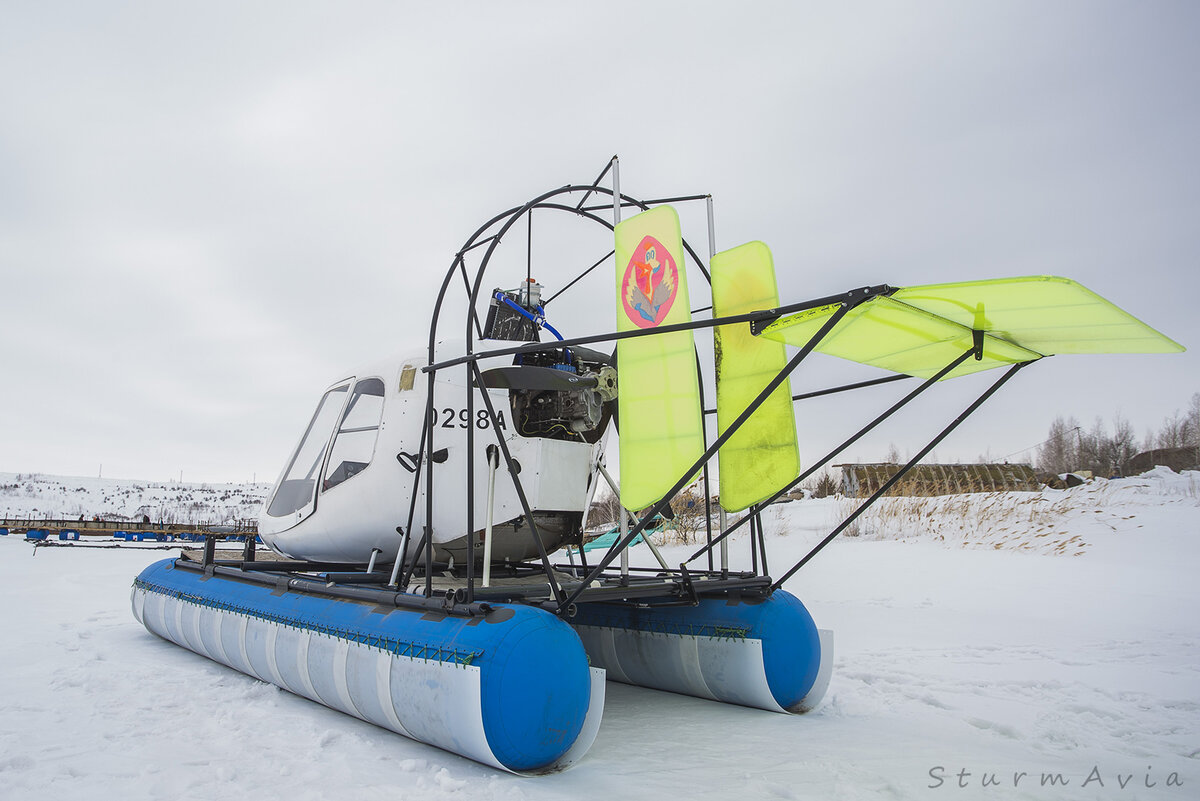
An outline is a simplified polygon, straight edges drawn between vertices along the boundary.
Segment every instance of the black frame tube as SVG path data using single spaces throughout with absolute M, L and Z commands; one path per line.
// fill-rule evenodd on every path
M 468 286 L 469 313 L 466 328 L 466 354 L 457 363 L 469 364 L 466 397 L 468 421 L 473 421 L 474 399 L 470 375 L 474 373 L 489 413 L 497 441 L 503 452 L 552 587 L 559 593 L 535 520 L 529 510 L 520 480 L 512 468 L 511 456 L 497 426 L 497 417 L 480 379 L 476 356 L 473 352 L 473 333 L 482 334 L 476 311 L 482 278 L 493 254 L 507 232 L 524 213 L 530 216 L 529 239 L 527 243 L 527 274 L 531 269 L 532 211 L 537 208 L 552 208 L 567 211 L 601 223 L 612 230 L 615 226 L 583 209 L 583 202 L 574 208 L 547 201 L 558 195 L 581 191 L 613 195 L 614 191 L 597 185 L 615 161 L 611 161 L 592 186 L 567 186 L 547 192 L 521 206 L 512 208 L 494 217 L 478 229 L 457 253 L 440 288 L 431 319 L 428 347 L 429 365 L 423 369 L 427 376 L 426 418 L 433 407 L 434 379 L 437 370 L 453 365 L 435 363 L 435 346 L 439 319 L 451 276 L 457 269 L 466 280 L 465 253 L 486 242 L 488 247 L 477 270 L 474 283 Z M 473 493 L 474 461 L 474 425 L 469 424 L 467 430 L 467 518 L 466 533 L 468 561 L 468 596 L 473 592 L 474 536 L 474 502 Z M 433 460 L 426 459 L 426 521 L 422 542 L 425 552 L 426 596 L 432 596 L 433 542 L 431 523 L 433 518 Z M 687 241 L 683 239 L 683 245 L 705 277 L 710 280 L 709 272 Z M 618 204 L 648 209 L 650 205 L 621 193 Z M 434 428 L 429 426 L 422 456 L 434 453 Z M 505 221 L 496 232 L 482 241 L 475 241 L 500 220 Z M 550 343 L 537 349 L 564 347 L 563 343 Z
M 556 600 L 561 601 L 563 592 L 557 581 L 544 544 L 522 485 L 518 477 L 518 473 L 506 441 L 502 436 L 497 435 L 497 443 L 511 477 L 512 477 L 522 509 L 528 522 L 549 583 Z M 490 396 L 484 391 L 482 397 L 491 421 L 492 429 L 498 431 L 498 417 L 492 404 Z M 482 376 L 477 363 L 471 363 L 478 386 L 483 387 Z M 471 586 L 470 572 L 468 578 L 468 586 Z M 469 563 L 473 564 L 473 551 Z
M 419 461 L 413 471 L 413 479 L 407 521 L 402 534 L 400 549 L 397 557 L 400 562 L 400 568 L 397 572 L 397 587 L 407 587 L 416 566 L 416 557 L 420 552 L 423 542 L 419 544 L 411 568 L 407 566 L 407 556 L 408 546 L 411 539 L 413 522 L 415 517 L 416 502 L 420 484 L 421 464 Z M 418 459 L 426 458 L 426 451 L 425 446 L 430 425 L 430 417 L 427 409 L 423 423 L 420 443 L 417 453 Z
M 439 291 L 430 323 L 428 349 L 426 408 L 420 454 L 425 460 L 425 529 L 410 568 L 407 564 L 407 547 L 401 547 L 401 572 L 407 585 L 423 550 L 425 560 L 425 599 L 433 598 L 433 513 L 435 432 L 429 421 L 429 411 L 434 408 L 434 381 L 438 371 L 461 365 L 466 369 L 467 452 L 466 501 L 467 589 L 446 594 L 471 602 L 475 598 L 474 551 L 475 390 L 480 392 L 498 446 L 510 474 L 537 547 L 541 568 L 553 598 L 542 605 L 562 615 L 577 599 L 597 600 L 596 592 L 617 598 L 623 588 L 588 588 L 596 579 L 611 577 L 610 564 L 667 507 L 693 474 L 702 469 L 705 481 L 706 544 L 675 570 L 662 571 L 679 593 L 697 594 L 693 575 L 708 592 L 725 592 L 728 581 L 713 581 L 712 549 L 749 520 L 754 577 L 746 586 L 774 591 L 876 499 L 872 498 L 837 528 L 834 533 L 777 581 L 770 584 L 761 511 L 943 377 L 981 348 L 978 335 L 972 348 L 905 397 L 792 482 L 758 505 L 717 537 L 713 537 L 707 463 L 852 308 L 876 296 L 892 294 L 896 289 L 883 283 L 778 308 L 635 331 L 617 332 L 545 342 L 532 342 L 475 353 L 475 337 L 483 338 L 477 310 L 484 274 L 500 242 L 523 215 L 527 215 L 527 280 L 532 274 L 532 217 L 535 209 L 562 210 L 612 229 L 616 226 L 592 212 L 610 210 L 614 206 L 586 206 L 592 194 L 615 196 L 616 206 L 646 209 L 655 204 L 707 199 L 708 195 L 682 196 L 641 201 L 599 185 L 615 164 L 615 156 L 591 185 L 566 185 L 502 212 L 479 228 L 456 254 Z M 698 460 L 593 568 L 579 549 L 584 578 L 568 594 L 557 579 L 499 422 L 499 417 L 482 380 L 479 360 L 680 331 L 691 331 L 747 322 L 756 335 L 781 316 L 824 306 L 837 306 L 835 312 L 714 443 L 707 445 Z M 439 321 L 448 288 L 455 272 L 460 274 L 467 292 L 466 348 L 463 355 L 439 362 L 435 360 Z M 907 472 L 1027 362 L 1015 365 L 897 475 Z M 895 375 L 791 396 L 794 401 L 911 378 L 907 375 Z M 614 255 L 610 251 L 542 303 L 547 305 Z M 404 541 L 410 537 L 421 476 L 417 467 Z M 464 254 L 488 245 L 470 281 Z M 710 271 L 685 239 L 683 247 L 710 284 Z M 707 552 L 710 570 L 697 573 L 688 570 L 687 564 Z M 552 201 L 556 196 L 584 192 L 583 200 L 573 206 Z M 701 416 L 716 412 L 705 408 L 701 383 Z M 490 588 L 487 596 L 503 596 L 503 588 Z
M 773 309 L 644 329 L 585 336 L 544 343 L 536 342 L 464 355 L 428 365 L 421 370 L 427 373 L 472 361 L 603 342 L 712 327 L 737 323 L 770 320 L 789 313 L 838 304 L 856 305 L 875 296 L 892 294 L 896 288 L 884 284 L 858 288 L 838 294 Z
M 404 609 L 434 611 L 457 616 L 482 616 L 493 610 L 487 603 L 464 603 L 455 595 L 448 595 L 442 598 L 420 597 L 409 593 L 359 587 L 348 587 L 333 585 L 323 579 L 311 576 L 299 576 L 276 573 L 265 570 L 246 570 L 238 567 L 218 564 L 208 566 L 185 559 L 178 559 L 173 563 L 177 568 L 223 576 L 236 580 L 310 594 L 321 595 L 336 598 L 384 604 Z M 255 566 L 265 566 L 271 564 L 259 562 Z
M 896 374 L 875 379 L 862 381 L 825 389 L 796 394 L 790 397 L 793 402 L 874 386 L 915 378 L 915 376 L 904 374 Z M 717 414 L 717 409 L 705 409 L 704 414 L 709 415 Z
M 837 455 L 868 433 L 924 392 L 973 355 L 974 350 L 965 352 L 890 407 L 861 429 L 832 450 L 793 480 L 759 505 L 766 506 L 773 503 L 800 483 L 822 468 Z M 718 544 L 748 521 L 750 516 L 744 516 L 714 539 L 713 545 Z M 689 563 L 704 553 L 702 548 L 686 560 L 685 564 Z
M 552 301 L 560 296 L 589 274 L 596 268 L 602 264 L 609 258 L 615 256 L 615 249 L 609 251 L 607 254 L 595 262 L 561 289 L 542 302 L 543 308 L 549 305 Z
M 938 434 L 915 456 L 852 513 L 804 557 L 772 584 L 771 590 L 779 589 L 782 584 L 806 564 L 902 478 L 957 427 L 1021 369 L 1033 362 L 1021 362 L 1012 365 L 1009 369 L 945 428 Z M 975 354 L 980 349 L 972 349 L 967 355 Z
M 702 481 L 705 511 L 705 537 L 707 543 L 711 543 L 713 535 L 712 526 L 712 511 L 709 475 L 709 460 L 706 460 L 702 470 Z M 702 443 L 707 451 L 708 445 L 708 432 L 704 417 L 705 396 L 702 369 L 699 353 L 697 348 L 696 355 L 699 395 L 699 400 L 701 411 L 701 423 Z M 714 568 L 713 558 L 710 550 L 708 561 L 708 568 L 711 572 Z
M 596 178 L 591 183 L 592 187 L 598 186 L 612 168 L 617 161 L 617 155 L 609 159 L 604 168 Z M 582 211 L 585 204 L 593 192 L 590 187 L 575 208 L 578 211 Z
M 811 352 L 853 306 L 844 303 L 823 325 L 759 394 L 738 417 L 697 460 L 641 521 L 621 540 L 619 548 L 623 550 L 639 534 L 645 529 L 647 521 L 659 515 L 670 501 L 699 469 L 739 430 L 742 425 Z M 610 552 L 588 575 L 581 586 L 558 608 L 560 613 L 581 594 L 582 590 L 601 573 L 615 556 Z

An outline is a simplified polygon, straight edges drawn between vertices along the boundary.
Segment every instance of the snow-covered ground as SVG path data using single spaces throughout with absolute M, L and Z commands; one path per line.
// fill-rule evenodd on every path
M 610 683 L 600 735 L 585 760 L 564 774 L 528 779 L 506 775 L 352 719 L 213 663 L 151 635 L 134 620 L 127 603 L 132 576 L 164 553 L 126 549 L 38 548 L 8 536 L 0 544 L 0 799 L 178 799 L 476 798 L 905 799 L 1192 799 L 1200 795 L 1200 476 L 1159 470 L 1140 478 L 1091 484 L 1074 490 L 915 501 L 893 499 L 858 522 L 857 536 L 839 538 L 787 585 L 806 602 L 820 626 L 837 632 L 835 672 L 825 704 L 809 716 L 789 717 Z M 820 539 L 849 502 L 826 498 L 771 507 L 766 524 L 772 571 L 778 573 Z M 732 544 L 734 562 L 749 560 L 743 537 Z M 679 562 L 689 549 L 669 545 L 667 558 Z M 1043 784 L 1057 773 L 1068 785 Z
M 139 519 L 146 514 L 155 522 L 191 524 L 210 524 L 256 517 L 264 498 L 271 488 L 270 484 L 225 484 L 157 482 L 91 477 L 65 477 L 36 474 L 0 473 L 0 518 L 71 519 L 101 515 L 118 519 Z

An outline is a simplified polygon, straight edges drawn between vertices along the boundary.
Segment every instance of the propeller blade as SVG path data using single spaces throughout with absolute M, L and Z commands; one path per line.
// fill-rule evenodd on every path
M 582 377 L 576 374 L 548 367 L 532 366 L 509 366 L 490 369 L 482 372 L 483 386 L 490 388 L 525 390 L 571 391 L 598 387 L 598 382 L 595 376 Z

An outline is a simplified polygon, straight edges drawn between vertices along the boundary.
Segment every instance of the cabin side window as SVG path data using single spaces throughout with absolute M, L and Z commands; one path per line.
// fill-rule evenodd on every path
M 368 378 L 357 382 L 348 403 L 331 450 L 327 470 L 322 486 L 325 491 L 342 483 L 365 469 L 370 463 L 373 456 L 383 410 L 385 382 L 378 378 Z
M 325 450 L 342 409 L 350 384 L 344 384 L 328 391 L 323 397 L 305 433 L 277 487 L 267 511 L 268 516 L 283 517 L 303 509 L 312 503 L 315 497 L 316 478 L 321 468 Z

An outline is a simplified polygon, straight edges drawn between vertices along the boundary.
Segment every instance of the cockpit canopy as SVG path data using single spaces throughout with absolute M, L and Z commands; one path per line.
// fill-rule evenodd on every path
M 320 475 L 320 492 L 326 492 L 347 481 L 366 469 L 372 461 L 383 411 L 385 385 L 381 378 L 373 377 L 356 380 L 350 379 L 329 389 L 322 398 L 301 440 L 284 471 L 267 508 L 267 516 L 285 517 L 298 512 L 305 514 L 315 503 Z

